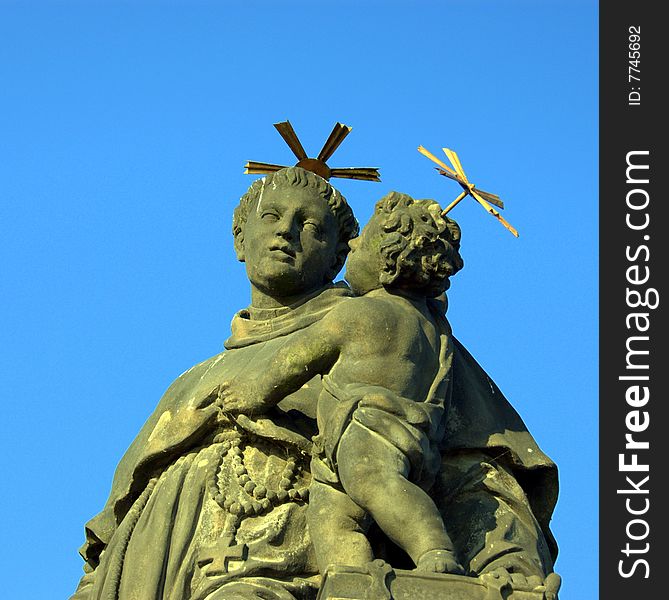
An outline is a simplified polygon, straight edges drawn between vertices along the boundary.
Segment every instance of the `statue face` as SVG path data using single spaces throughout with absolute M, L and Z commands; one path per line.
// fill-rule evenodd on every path
M 338 225 L 327 202 L 309 187 L 287 186 L 273 186 L 269 184 L 264 190 L 257 207 L 250 212 L 244 228 L 239 258 L 245 262 L 247 275 L 251 284 L 264 293 L 276 298 L 307 294 L 316 290 L 335 277 L 336 252 L 338 241 Z
M 345 279 L 356 294 L 361 295 L 380 287 L 379 277 L 381 268 L 380 261 L 380 247 L 382 235 L 378 219 L 374 214 L 360 235 L 349 242 L 351 250 L 347 258 Z

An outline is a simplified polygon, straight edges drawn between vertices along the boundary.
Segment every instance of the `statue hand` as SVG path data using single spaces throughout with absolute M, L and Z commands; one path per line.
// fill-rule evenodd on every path
M 254 385 L 241 379 L 237 379 L 232 382 L 226 381 L 220 384 L 218 394 L 217 405 L 221 411 L 236 414 L 242 413 L 249 414 L 260 412 L 265 407 L 265 403 L 263 399 L 256 389 Z
M 557 600 L 557 596 L 561 583 L 561 577 L 556 573 L 551 573 L 546 576 L 545 580 L 536 575 L 526 576 L 520 573 L 514 573 L 510 572 L 505 568 L 501 567 L 487 573 L 480 575 L 480 579 L 490 587 L 501 588 L 509 585 L 514 590 L 531 591 L 544 592 L 546 600 Z

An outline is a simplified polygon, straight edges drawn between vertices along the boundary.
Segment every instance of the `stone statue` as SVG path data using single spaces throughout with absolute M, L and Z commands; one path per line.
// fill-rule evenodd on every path
M 459 232 L 454 222 L 443 219 L 436 201 L 415 201 L 408 196 L 392 192 L 377 204 L 375 215 L 359 237 L 351 241 L 346 278 L 356 296 L 340 303 L 318 322 L 288 339 L 266 365 L 224 384 L 220 410 L 245 413 L 259 399 L 267 409 L 306 384 L 317 373 L 324 377 L 317 409 L 318 435 L 311 472 L 308 524 L 321 573 L 331 564 L 365 565 L 375 558 L 364 529 L 367 512 L 389 538 L 407 552 L 420 570 L 463 573 L 437 507 L 427 491 L 433 484 L 440 462 L 439 451 L 453 351 L 450 332 L 441 306 L 427 300 L 444 292 L 450 276 L 463 265 L 458 252 Z M 261 219 L 278 220 L 281 208 L 263 199 Z
M 445 316 L 448 279 L 461 267 L 459 227 L 441 216 L 438 204 L 392 192 L 378 203 L 374 216 L 359 239 L 357 223 L 345 199 L 322 177 L 299 167 L 289 167 L 254 182 L 234 212 L 233 231 L 237 258 L 244 263 L 251 288 L 251 306 L 235 315 L 224 352 L 188 370 L 172 384 L 120 462 L 105 509 L 86 524 L 85 573 L 72 600 L 130 599 L 196 600 L 354 598 L 390 598 L 447 597 L 448 589 L 466 591 L 457 598 L 486 598 L 497 589 L 500 598 L 554 599 L 560 581 L 552 571 L 557 549 L 548 526 L 557 495 L 557 472 L 496 386 L 452 334 Z M 346 285 L 333 283 L 351 248 Z

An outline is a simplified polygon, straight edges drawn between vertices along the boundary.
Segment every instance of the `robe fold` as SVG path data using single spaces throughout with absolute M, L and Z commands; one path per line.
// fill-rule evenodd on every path
M 274 317 L 254 321 L 246 310 L 233 318 L 231 338 L 225 342 L 225 351 L 187 370 L 169 388 L 121 460 L 115 473 L 109 498 L 102 512 L 85 524 L 86 542 L 80 551 L 86 563 L 85 574 L 72 600 L 215 600 L 234 597 L 288 599 L 314 599 L 320 580 L 306 525 L 306 503 L 298 497 L 273 507 L 270 511 L 243 519 L 236 529 L 236 544 L 247 548 L 245 558 L 228 563 L 214 575 L 201 565 L 220 549 L 220 541 L 230 530 L 230 514 L 215 498 L 220 477 L 235 477 L 225 459 L 225 424 L 221 423 L 215 403 L 208 400 L 219 384 L 270 360 L 286 337 L 317 322 L 338 303 L 350 299 L 350 291 L 343 285 L 333 285 Z M 470 450 L 483 451 L 493 456 L 504 455 L 511 473 L 523 487 L 530 506 L 549 544 L 553 544 L 548 525 L 557 495 L 556 466 L 541 452 L 520 418 L 489 377 L 456 339 L 451 400 L 445 420 L 444 455 Z M 242 421 L 244 462 L 255 482 L 275 490 L 288 459 L 297 465 L 294 487 L 307 488 L 311 479 L 309 467 L 311 441 L 316 432 L 316 406 L 322 384 L 319 376 L 260 417 Z

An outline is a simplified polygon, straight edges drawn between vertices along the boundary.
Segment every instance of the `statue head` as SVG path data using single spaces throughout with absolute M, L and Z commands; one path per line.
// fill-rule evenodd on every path
M 234 243 L 238 259 L 244 262 L 252 288 L 271 298 L 290 298 L 310 293 L 331 282 L 343 266 L 349 250 L 348 241 L 358 233 L 358 224 L 344 197 L 322 177 L 299 167 L 288 167 L 253 182 L 235 210 L 233 218 Z
M 347 266 L 346 278 L 355 292 L 362 294 L 379 287 L 396 288 L 433 298 L 447 290 L 450 284 L 449 278 L 464 266 L 459 252 L 461 232 L 456 222 L 440 214 L 442 210 L 438 203 L 432 200 L 415 200 L 406 194 L 391 192 L 376 204 L 374 214 L 358 238 L 349 242 L 352 250 Z

